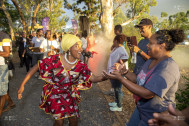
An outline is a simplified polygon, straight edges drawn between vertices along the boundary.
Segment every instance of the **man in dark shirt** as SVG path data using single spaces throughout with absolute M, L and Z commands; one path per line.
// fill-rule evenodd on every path
M 138 46 L 134 46 L 134 52 L 138 53 L 137 54 L 137 60 L 135 65 L 134 72 L 137 76 L 140 71 L 143 65 L 150 57 L 148 54 L 147 45 L 149 42 L 149 38 L 151 37 L 152 33 L 153 24 L 151 20 L 146 18 L 144 19 L 142 19 L 139 24 L 134 27 L 139 28 L 140 33 L 143 38 L 144 36 L 144 39 L 140 40 L 140 43 L 139 41 Z
M 19 47 L 18 52 L 20 60 L 20 67 L 23 67 L 24 61 L 24 57 L 22 57 L 22 55 L 24 51 L 24 47 L 26 44 L 26 39 L 27 41 L 26 34 L 25 32 L 22 32 L 22 37 L 19 38 L 17 42 Z

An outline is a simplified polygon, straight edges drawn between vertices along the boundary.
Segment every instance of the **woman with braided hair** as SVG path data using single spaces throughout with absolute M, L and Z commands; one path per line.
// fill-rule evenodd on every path
M 74 35 L 67 34 L 62 37 L 61 48 L 66 53 L 51 56 L 41 60 L 30 70 L 24 79 L 18 91 L 18 99 L 22 99 L 22 94 L 24 90 L 24 86 L 26 83 L 39 68 L 42 79 L 46 81 L 45 85 L 43 86 L 43 90 L 40 102 L 40 108 L 44 110 L 47 114 L 51 114 L 55 120 L 54 126 L 63 126 L 63 118 L 68 118 L 70 126 L 78 126 L 78 117 L 80 117 L 78 105 L 80 101 L 80 95 L 78 90 L 83 90 L 90 89 L 92 85 L 92 82 L 97 82 L 105 80 L 105 76 L 97 76 L 93 75 L 91 71 L 88 68 L 86 64 L 79 60 L 81 55 L 82 49 L 82 43 L 80 39 Z
M 123 63 L 119 64 L 115 64 L 117 69 L 110 74 L 103 72 L 108 77 L 114 79 L 118 79 L 126 88 L 139 97 L 139 101 L 137 102 L 137 106 L 132 115 L 128 124 L 128 126 L 147 126 L 149 119 L 153 118 L 153 113 L 155 112 L 159 113 L 168 110 L 168 105 L 171 104 L 175 107 L 175 94 L 177 90 L 180 77 L 179 67 L 176 63 L 172 58 L 170 52 L 174 49 L 175 45 L 183 41 L 184 39 L 184 34 L 183 30 L 176 29 L 174 30 L 160 30 L 151 36 L 149 40 L 149 44 L 147 45 L 148 53 L 151 57 L 143 66 L 137 77 L 133 72 L 131 72 L 126 69 Z M 123 78 L 124 75 L 127 79 Z

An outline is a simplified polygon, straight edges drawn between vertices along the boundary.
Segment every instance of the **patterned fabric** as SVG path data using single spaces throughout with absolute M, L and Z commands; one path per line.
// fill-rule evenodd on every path
M 8 66 L 6 65 L 0 65 L 0 96 L 2 96 L 6 94 L 7 94 L 8 88 Z
M 1 31 L 0 32 L 0 51 L 3 51 L 3 46 L 10 46 L 11 40 L 9 36 L 7 36 L 9 35 Z M 5 60 L 3 56 L 0 56 L 0 65 L 5 65 Z
M 90 70 L 88 69 L 87 65 L 83 63 L 79 60 L 76 65 L 71 68 L 70 70 L 66 70 L 60 60 L 60 56 L 59 55 L 55 55 L 39 61 L 40 74 L 42 78 L 42 79 L 46 81 L 46 83 L 43 87 L 43 90 L 40 103 L 40 108 L 44 110 L 46 113 L 50 113 L 56 120 L 74 116 L 80 117 L 79 113 L 78 104 L 80 101 L 80 95 L 78 91 L 78 89 L 83 90 L 91 88 L 92 84 L 89 80 L 92 74 Z

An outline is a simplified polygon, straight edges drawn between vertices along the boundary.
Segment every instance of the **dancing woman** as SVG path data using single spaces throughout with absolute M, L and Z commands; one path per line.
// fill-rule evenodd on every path
M 63 119 L 68 117 L 70 126 L 77 126 L 78 122 L 78 117 L 80 117 L 78 105 L 80 101 L 80 95 L 77 89 L 84 90 L 91 88 L 93 82 L 97 82 L 105 80 L 104 76 L 96 76 L 91 73 L 86 64 L 85 64 L 79 60 L 81 55 L 82 49 L 82 43 L 80 39 L 74 35 L 67 34 L 62 38 L 61 47 L 65 53 L 51 56 L 45 59 L 40 60 L 37 65 L 34 66 L 28 73 L 24 79 L 18 91 L 18 99 L 22 99 L 22 94 L 24 90 L 24 86 L 26 83 L 39 68 L 42 79 L 46 81 L 45 85 L 43 86 L 43 90 L 41 98 L 40 107 L 42 109 L 47 113 L 52 115 L 55 120 L 54 126 L 63 126 Z

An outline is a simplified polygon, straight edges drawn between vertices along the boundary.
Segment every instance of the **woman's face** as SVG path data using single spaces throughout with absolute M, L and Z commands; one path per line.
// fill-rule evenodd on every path
M 76 59 L 80 59 L 81 55 L 82 50 L 83 52 L 82 47 L 82 42 L 80 41 L 76 43 L 70 48 L 70 52 L 72 56 Z
M 119 45 L 118 41 L 114 39 L 113 42 L 114 47 L 118 47 Z
M 157 57 L 162 51 L 161 44 L 158 44 L 156 39 L 157 35 L 158 34 L 154 34 L 150 37 L 149 42 L 149 44 L 147 44 L 148 53 L 151 57 L 156 58 L 157 58 Z

